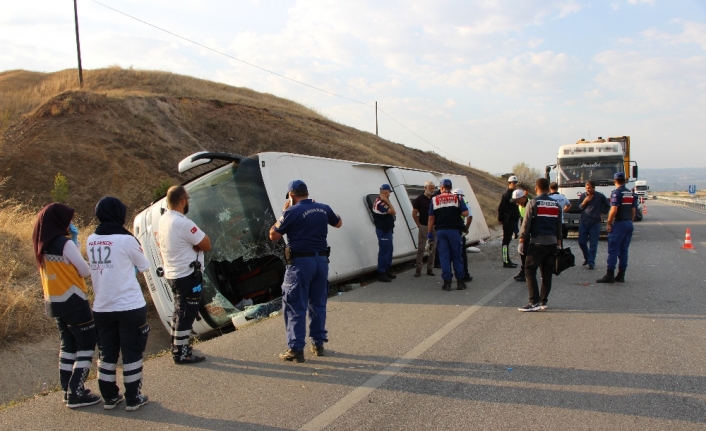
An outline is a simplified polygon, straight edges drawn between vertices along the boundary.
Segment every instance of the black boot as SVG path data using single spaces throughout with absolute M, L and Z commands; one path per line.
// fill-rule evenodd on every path
M 607 271 L 603 278 L 597 280 L 596 282 L 599 283 L 615 283 L 616 280 L 614 276 L 614 270 L 607 270 Z
M 619 269 L 615 279 L 616 282 L 624 283 L 625 281 L 625 270 L 623 269 Z
M 457 290 L 465 290 L 467 287 L 464 281 L 460 280 L 457 280 Z
M 442 289 L 445 291 L 450 291 L 452 290 L 451 285 L 451 280 L 444 280 L 444 285 L 443 283 Z
M 518 266 L 517 264 L 512 262 L 513 261 L 507 261 L 509 262 L 504 262 L 503 265 L 504 268 L 516 268 Z
M 520 271 L 514 278 L 514 280 L 520 282 L 524 282 L 526 279 L 524 270 L 520 270 Z
M 396 277 L 397 276 L 393 274 L 389 271 L 386 272 L 387 277 L 391 279 L 395 279 Z
M 383 282 L 391 282 L 392 280 L 388 277 L 386 273 L 378 273 L 378 281 Z

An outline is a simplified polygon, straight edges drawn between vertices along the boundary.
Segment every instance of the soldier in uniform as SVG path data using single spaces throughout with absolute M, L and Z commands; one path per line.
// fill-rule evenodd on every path
M 392 187 L 388 184 L 382 184 L 380 188 L 380 194 L 374 203 L 372 209 L 379 249 L 378 254 L 378 280 L 382 282 L 388 282 L 397 277 L 389 271 L 392 264 L 393 250 L 393 233 L 396 211 L 389 199 L 392 192 Z
M 626 179 L 624 172 L 614 173 L 614 182 L 616 189 L 611 192 L 610 201 L 610 208 L 606 225 L 606 229 L 608 232 L 608 248 L 607 271 L 603 278 L 597 280 L 597 283 L 605 283 L 624 282 L 628 261 L 628 250 L 631 240 L 633 232 L 633 222 L 636 212 L 637 202 L 633 193 L 625 187 Z M 619 260 L 618 273 L 619 274 L 615 275 L 616 264 Z
M 509 254 L 509 245 L 511 242 L 515 227 L 519 219 L 519 211 L 517 205 L 511 203 L 512 194 L 517 187 L 518 181 L 517 177 L 513 175 L 508 178 L 508 188 L 502 196 L 498 209 L 498 221 L 503 227 L 502 253 L 503 263 L 503 267 L 508 268 L 516 268 L 517 264 L 513 263 L 510 259 Z
M 467 200 L 465 199 L 465 195 L 462 189 L 458 188 L 453 190 L 453 194 L 458 195 L 460 200 L 462 200 L 468 209 L 468 216 L 460 216 L 464 223 L 464 230 L 462 231 L 461 252 L 464 268 L 464 275 L 463 282 L 469 282 L 474 278 L 470 275 L 468 267 L 468 257 L 466 251 L 466 235 L 468 235 L 473 218 L 473 215 Z
M 429 207 L 428 238 L 432 238 L 432 233 L 435 227 L 438 241 L 437 250 L 442 268 L 443 290 L 450 291 L 454 272 L 457 280 L 457 290 L 467 289 L 463 279 L 465 275 L 461 253 L 461 234 L 465 227 L 462 217 L 468 216 L 468 208 L 460 197 L 451 193 L 453 183 L 448 179 L 443 179 L 440 184 L 441 194 L 433 197 Z M 451 268 L 453 262 L 453 274 Z
M 308 311 L 310 320 L 309 335 L 312 340 L 311 351 L 316 356 L 324 356 L 324 342 L 328 341 L 325 325 L 328 288 L 328 262 L 329 250 L 327 242 L 328 226 L 340 228 L 343 220 L 327 205 L 315 202 L 309 198 L 307 185 L 302 180 L 295 180 L 288 184 L 287 200 L 282 215 L 269 231 L 269 236 L 272 241 L 279 241 L 286 233 L 288 242 L 286 253 L 287 265 L 282 288 L 282 302 L 287 341 L 289 349 L 284 353 L 279 355 L 280 359 L 299 363 L 305 362 L 304 349 L 306 342 L 306 320 Z

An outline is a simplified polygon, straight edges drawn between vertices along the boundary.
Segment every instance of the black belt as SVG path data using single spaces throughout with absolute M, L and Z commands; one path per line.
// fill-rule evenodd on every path
M 307 257 L 315 257 L 319 256 L 328 257 L 330 252 L 326 251 L 320 251 L 318 252 L 291 252 L 290 254 L 292 259 L 296 258 Z

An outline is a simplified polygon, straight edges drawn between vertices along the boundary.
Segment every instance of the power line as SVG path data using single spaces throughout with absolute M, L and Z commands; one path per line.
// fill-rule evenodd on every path
M 132 19 L 161 31 L 203 48 L 250 66 L 263 71 L 327 94 L 369 107 L 374 109 L 374 106 L 368 104 L 309 84 L 286 76 L 276 72 L 243 60 L 190 39 L 155 25 L 95 0 L 90 1 Z M 456 157 L 433 144 L 416 133 L 390 115 L 380 109 L 380 111 L 393 121 L 429 145 L 446 154 L 454 159 L 462 160 Z

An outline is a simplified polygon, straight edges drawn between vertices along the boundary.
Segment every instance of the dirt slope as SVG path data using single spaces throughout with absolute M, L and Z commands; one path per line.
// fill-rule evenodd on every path
M 493 205 L 504 188 L 504 183 L 486 173 L 454 164 L 435 154 L 412 149 L 331 121 L 296 103 L 270 95 L 169 73 L 127 70 L 113 68 L 84 72 L 86 85 L 82 90 L 70 89 L 76 71 L 65 71 L 48 74 L 22 71 L 0 72 L 0 113 L 4 121 L 0 126 L 0 177 L 10 177 L 4 191 L 5 195 L 36 206 L 47 204 L 57 171 L 66 176 L 70 185 L 69 204 L 75 206 L 83 218 L 90 218 L 96 201 L 104 195 L 115 195 L 124 200 L 133 211 L 147 204 L 161 181 L 167 179 L 175 183 L 188 179 L 176 172 L 177 162 L 187 155 L 200 150 L 223 151 L 246 155 L 264 151 L 280 151 L 367 162 L 385 163 L 467 175 L 479 198 L 490 223 L 494 220 Z

